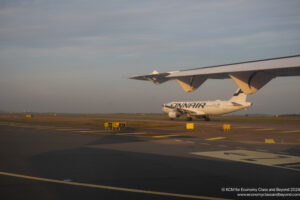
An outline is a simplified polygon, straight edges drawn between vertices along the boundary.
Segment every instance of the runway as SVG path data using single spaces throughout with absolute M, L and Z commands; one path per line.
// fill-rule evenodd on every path
M 245 124 L 233 124 L 232 132 L 224 132 L 217 123 L 197 124 L 195 131 L 185 131 L 184 127 L 137 130 L 129 132 L 111 133 L 96 128 L 32 123 L 10 122 L 0 121 L 0 199 L 218 199 L 244 199 L 247 194 L 248 198 L 267 197 L 271 195 L 300 195 L 300 158 L 299 135 L 297 126 L 287 129 L 279 127 L 270 127 Z M 274 143 L 268 143 L 265 139 L 273 139 Z

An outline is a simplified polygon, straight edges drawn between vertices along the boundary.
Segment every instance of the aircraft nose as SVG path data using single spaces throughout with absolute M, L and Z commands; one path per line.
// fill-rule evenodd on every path
M 167 107 L 166 109 L 165 104 L 162 105 L 162 110 L 161 108 L 162 112 L 167 113 Z

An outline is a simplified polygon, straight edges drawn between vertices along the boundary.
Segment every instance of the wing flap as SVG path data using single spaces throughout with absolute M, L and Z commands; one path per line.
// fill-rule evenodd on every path
M 255 71 L 253 72 L 246 72 L 232 73 L 228 75 L 231 77 L 231 78 L 245 94 L 252 94 L 256 93 L 256 92 L 270 81 L 275 77 L 274 75 L 267 73 L 263 71 Z
M 199 87 L 205 82 L 207 78 L 202 76 L 189 76 L 187 77 L 182 77 L 176 78 L 176 80 L 181 87 L 182 87 L 185 92 L 191 92 L 195 90 Z

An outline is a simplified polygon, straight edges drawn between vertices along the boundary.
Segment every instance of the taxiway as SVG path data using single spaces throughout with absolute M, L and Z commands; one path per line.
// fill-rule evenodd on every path
M 262 194 L 262 192 L 236 191 L 241 188 L 249 189 L 268 188 L 299 188 L 300 170 L 300 152 L 298 127 L 288 130 L 281 127 L 270 127 L 245 124 L 234 124 L 231 132 L 224 132 L 217 123 L 197 123 L 195 131 L 185 131 L 184 127 L 148 129 L 129 132 L 112 133 L 87 127 L 55 125 L 47 125 L 35 123 L 6 122 L 0 121 L 0 199 L 129 199 L 243 199 L 239 194 Z M 273 139 L 274 143 L 266 143 L 266 139 Z M 289 192 L 295 194 L 298 192 Z

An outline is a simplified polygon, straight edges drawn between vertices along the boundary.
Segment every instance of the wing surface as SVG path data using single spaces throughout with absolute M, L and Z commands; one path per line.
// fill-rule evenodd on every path
M 251 94 L 255 93 L 272 79 L 277 77 L 292 76 L 300 76 L 300 55 L 296 55 L 294 56 L 284 57 L 261 60 L 252 61 L 244 62 L 222 65 L 207 67 L 185 70 L 168 72 L 164 73 L 158 73 L 147 75 L 138 76 L 130 77 L 130 79 L 144 80 L 148 80 L 154 82 L 152 83 L 159 84 L 171 80 L 176 80 L 184 90 L 186 92 L 191 92 L 195 90 L 200 86 L 208 79 L 227 79 L 231 78 L 243 91 L 246 94 Z

